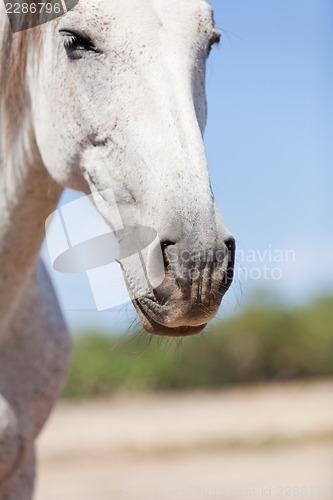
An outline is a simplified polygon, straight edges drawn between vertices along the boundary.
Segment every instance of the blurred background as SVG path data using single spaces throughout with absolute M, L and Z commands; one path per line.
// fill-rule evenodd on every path
M 333 498 L 333 223 L 333 91 L 333 5 L 331 0 L 212 0 L 216 20 L 223 34 L 220 46 L 212 51 L 207 67 L 208 120 L 206 145 L 213 190 L 225 222 L 237 240 L 237 259 L 234 283 L 223 302 L 218 319 L 201 335 L 179 341 L 151 338 L 142 331 L 131 304 L 96 313 L 86 276 L 54 273 L 45 247 L 42 255 L 49 268 L 66 320 L 75 340 L 73 364 L 63 399 L 40 439 L 41 469 L 36 499 L 119 499 L 125 496 L 199 498 L 272 497 Z M 66 203 L 79 195 L 67 190 L 61 202 Z

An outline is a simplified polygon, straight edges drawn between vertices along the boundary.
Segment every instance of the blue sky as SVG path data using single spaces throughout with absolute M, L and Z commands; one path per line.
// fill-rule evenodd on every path
M 232 314 L 245 307 L 255 291 L 261 289 L 276 295 L 287 304 L 297 304 L 324 293 L 333 292 L 333 222 L 333 67 L 332 63 L 333 33 L 333 2 L 328 0 L 212 0 L 216 20 L 222 31 L 221 45 L 211 55 L 207 68 L 208 123 L 206 135 L 206 145 L 213 190 L 225 221 L 238 243 L 238 263 L 235 282 L 222 308 L 224 314 Z M 82 277 L 71 277 L 52 273 L 64 312 L 71 330 L 94 327 L 109 331 L 126 329 L 135 315 L 130 305 L 110 312 L 91 313 L 81 310 L 90 304 L 91 298 Z M 81 304 L 80 311 L 69 311 Z
M 212 2 L 216 13 L 216 19 L 223 33 L 221 46 L 209 62 L 207 83 L 210 109 L 206 141 L 213 188 L 227 223 L 238 240 L 239 249 L 263 249 L 271 246 L 279 250 L 294 249 L 296 254 L 294 265 L 285 265 L 284 276 L 280 283 L 261 283 L 266 287 L 273 286 L 290 301 L 299 301 L 333 287 L 333 268 L 332 264 L 333 242 L 332 220 L 333 206 L 333 98 L 332 46 L 333 4 L 328 0 L 265 1 L 261 0 L 225 0 Z M 254 287 L 254 283 L 245 285 L 245 289 Z

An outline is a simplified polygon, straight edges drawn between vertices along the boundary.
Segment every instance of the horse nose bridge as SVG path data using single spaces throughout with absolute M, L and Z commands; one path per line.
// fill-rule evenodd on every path
M 179 205 L 177 210 L 174 210 L 173 215 L 164 229 L 163 233 L 163 239 L 174 240 L 189 248 L 204 248 L 216 246 L 218 241 L 222 241 L 225 231 L 224 224 L 220 214 L 216 209 L 212 192 L 208 186 L 206 192 L 204 189 L 198 193 L 195 191 L 191 193 L 184 189 L 182 195 L 177 200 Z M 171 206 L 176 207 L 175 200 Z
M 141 110 L 140 120 L 145 119 L 145 131 L 144 135 L 139 134 L 146 146 L 147 151 L 153 164 L 160 170 L 164 170 L 163 174 L 179 181 L 197 180 L 202 183 L 209 183 L 209 179 L 205 149 L 202 133 L 200 128 L 194 103 L 192 97 L 186 90 L 181 91 L 182 85 L 171 85 L 170 79 L 166 78 L 161 87 L 150 95 L 151 105 Z M 161 95 L 163 100 L 165 104 L 161 105 Z
M 191 164 L 184 165 L 177 162 L 176 166 L 165 167 L 160 178 L 160 181 L 154 185 L 154 191 L 151 201 L 147 201 L 157 220 L 165 220 L 165 214 L 168 215 L 168 225 L 171 229 L 180 225 L 191 232 L 195 228 L 208 226 L 213 224 L 217 214 L 214 207 L 214 198 L 209 180 L 208 173 L 205 166 L 202 166 L 202 171 L 196 171 Z

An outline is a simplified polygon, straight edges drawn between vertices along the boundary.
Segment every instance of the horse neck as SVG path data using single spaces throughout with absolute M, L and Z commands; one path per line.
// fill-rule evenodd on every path
M 27 127 L 17 133 L 15 143 L 10 152 L 5 146 L 5 138 L 1 137 L 0 146 L 0 325 L 15 309 L 20 297 L 20 293 L 29 281 L 32 273 L 36 270 L 39 258 L 39 253 L 45 232 L 45 219 L 54 211 L 61 194 L 62 189 L 52 180 L 44 167 L 36 145 L 31 127 Z

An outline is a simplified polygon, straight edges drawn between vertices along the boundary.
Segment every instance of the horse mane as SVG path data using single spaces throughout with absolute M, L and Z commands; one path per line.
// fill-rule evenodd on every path
M 0 58 L 0 101 L 1 133 L 6 135 L 11 144 L 13 143 L 15 130 L 19 128 L 23 118 L 25 109 L 27 105 L 27 98 L 25 85 L 29 43 L 31 42 L 37 50 L 40 46 L 41 36 L 41 29 L 37 27 L 14 33 L 7 19 L 3 26 L 0 48 L 1 53 Z

